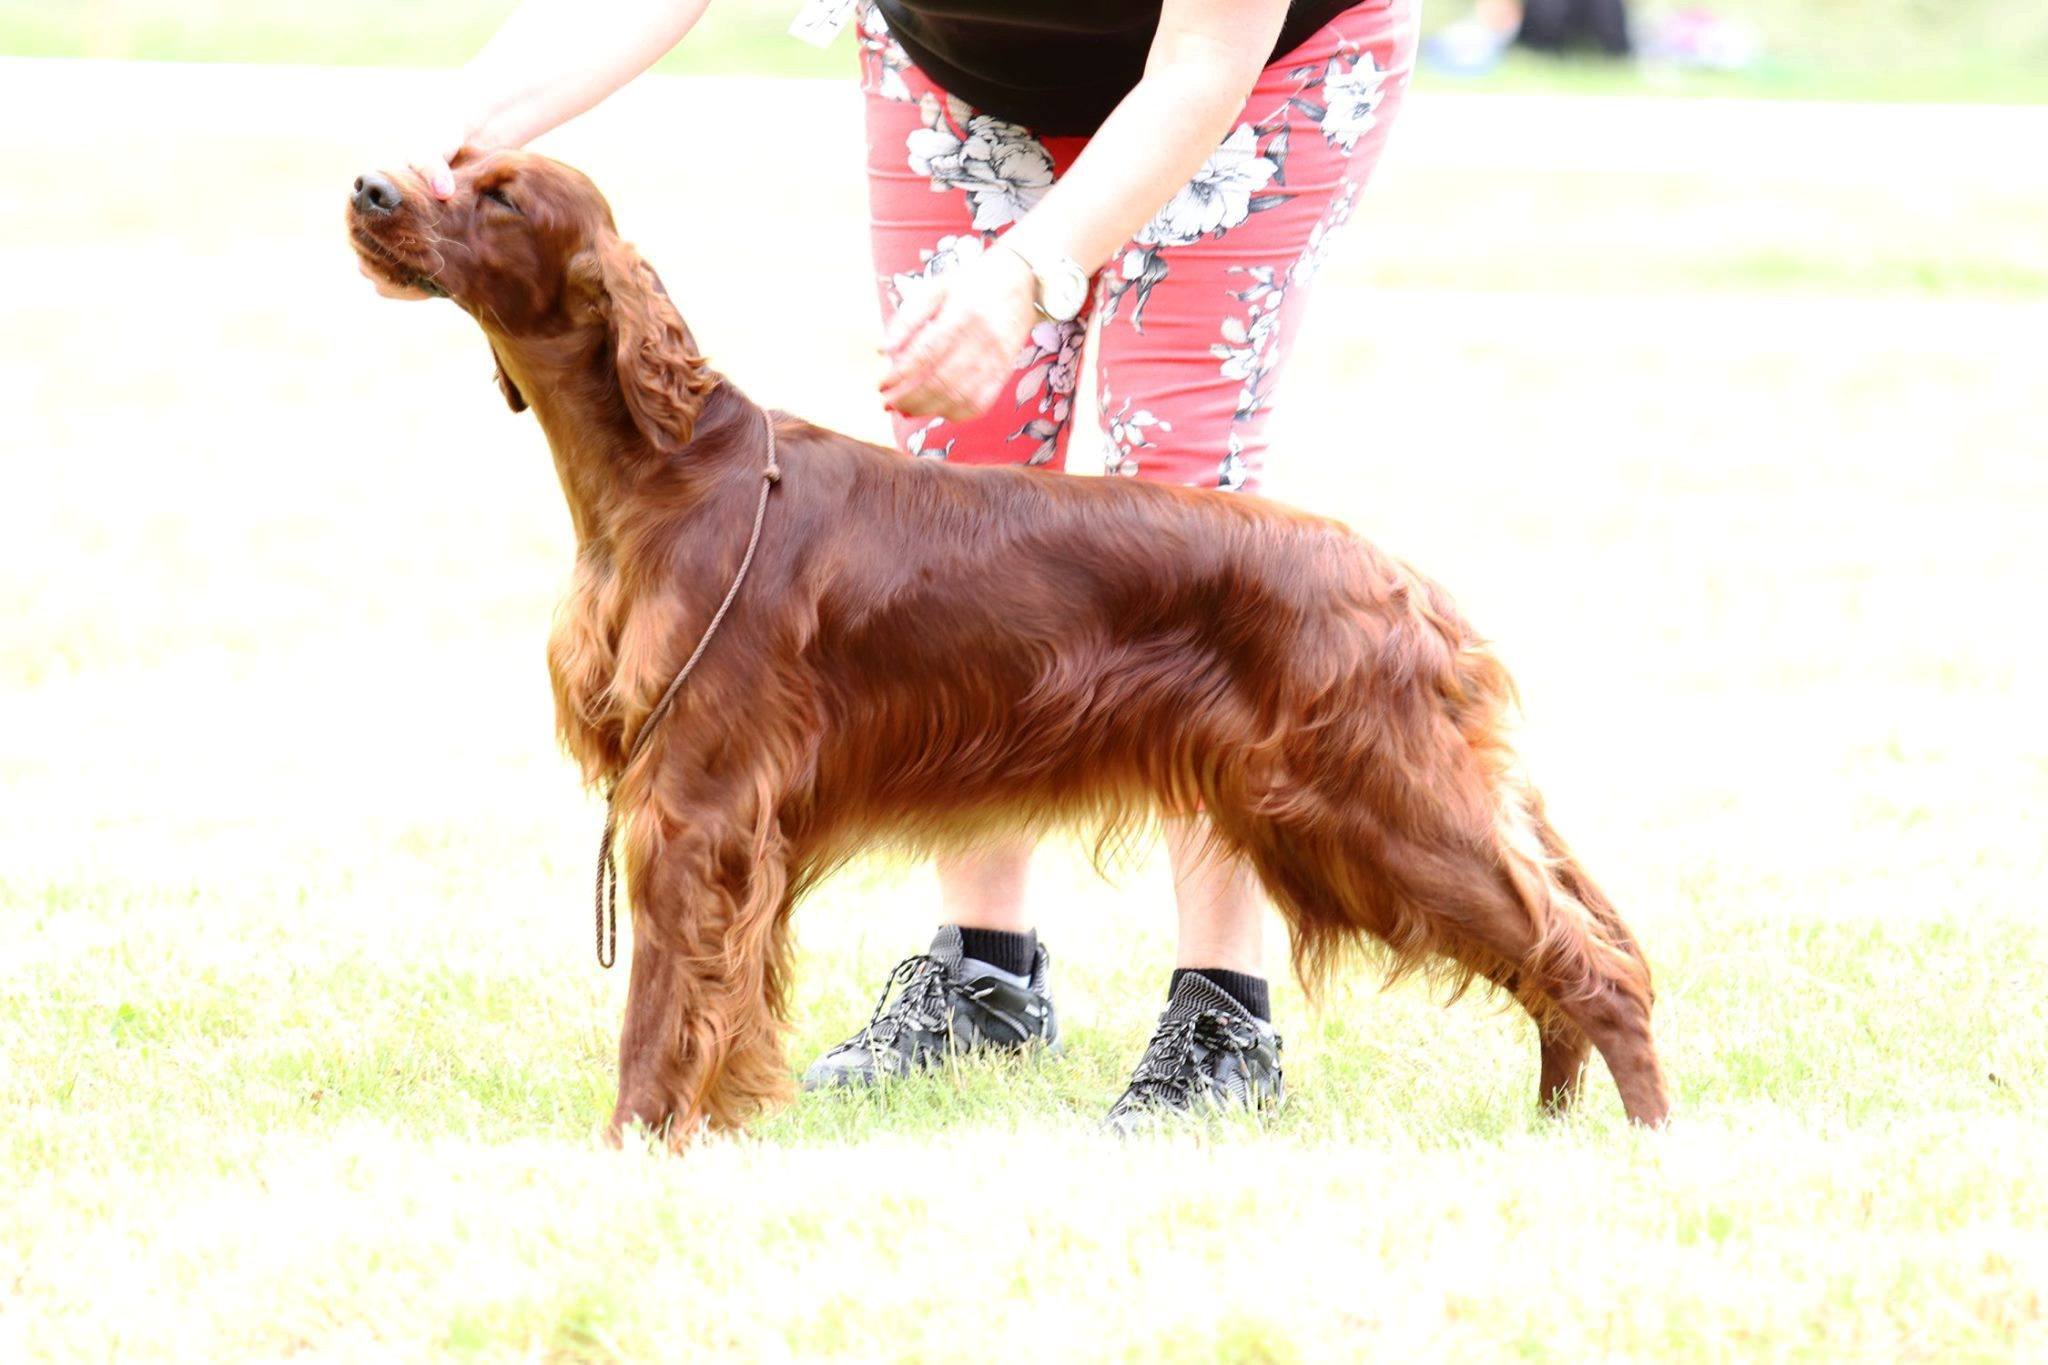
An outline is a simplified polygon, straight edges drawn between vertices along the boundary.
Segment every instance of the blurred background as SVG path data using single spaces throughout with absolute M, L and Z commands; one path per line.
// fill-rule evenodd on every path
M 469 0 L 0 0 L 0 1181 L 0 1357 L 477 1354 L 513 1357 L 944 1355 L 975 1334 L 1026 1331 L 1052 1356 L 1274 1360 L 1341 1356 L 2038 1358 L 2048 1347 L 2048 996 L 2039 894 L 2048 874 L 2048 649 L 2037 621 L 2048 546 L 2048 7 L 2035 0 L 1732 0 L 1626 10 L 1576 4 L 1433 6 L 1427 63 L 1305 324 L 1272 454 L 1273 494 L 1343 518 L 1446 584 L 1517 672 L 1529 714 L 1522 745 L 1558 819 L 1649 944 L 1680 1127 L 1650 1142 L 1624 1131 L 1603 1077 L 1580 1124 L 1548 1127 L 1533 1114 L 1534 1045 L 1519 1019 L 1359 977 L 1319 1011 L 1281 989 L 1291 1104 L 1268 1130 L 1126 1151 L 1086 1136 L 1147 1036 L 1172 953 L 1164 867 L 1148 855 L 1107 885 L 1064 847 L 1039 862 L 1069 1053 L 1029 1072 L 971 1067 L 880 1101 L 798 1105 L 744 1143 L 664 1165 L 599 1154 L 624 974 L 590 967 L 589 882 L 600 811 L 554 748 L 542 641 L 574 547 L 540 432 L 499 401 L 482 337 L 453 307 L 381 301 L 358 275 L 341 224 L 350 180 L 398 155 L 420 110 L 510 6 Z M 781 35 L 797 1 L 725 0 L 655 75 L 539 144 L 590 171 L 720 367 L 762 402 L 879 439 L 860 122 L 850 41 L 820 53 Z M 936 892 L 922 870 L 881 860 L 840 877 L 801 912 L 796 1059 L 865 1021 L 882 974 L 929 937 Z M 1036 1217 L 1014 1243 L 961 1258 L 958 1211 L 1008 1208 L 1028 1186 Z M 1189 1285 L 1234 1290 L 1189 1324 Z M 1101 467 L 1081 425 L 1072 466 Z M 1247 1218 L 1271 1249 L 1245 1262 Z
M 1434 75 L 1476 89 L 1638 91 L 1781 97 L 2039 102 L 2048 65 L 2048 12 L 2029 0 L 1726 0 L 1704 5 L 1613 0 L 1534 0 L 1526 17 L 1516 0 L 1443 0 L 1425 12 Z M 447 0 L 429 5 L 377 0 L 338 5 L 297 0 L 0 0 L 0 51 L 29 55 L 168 60 L 436 66 L 465 60 L 513 6 L 510 0 Z M 697 36 L 662 63 L 661 70 L 734 74 L 843 75 L 854 69 L 850 43 L 821 52 L 784 36 L 798 0 L 718 0 Z M 1593 58 L 1619 30 L 1639 61 L 1623 65 Z M 1580 55 L 1561 61 L 1534 55 L 1560 43 Z M 1501 40 L 1519 33 L 1527 17 L 1530 45 L 1504 49 Z

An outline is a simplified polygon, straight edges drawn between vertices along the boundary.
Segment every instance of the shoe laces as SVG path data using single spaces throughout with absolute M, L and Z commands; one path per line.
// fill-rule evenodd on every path
M 1210 1079 L 1208 1073 L 1197 1066 L 1195 1053 L 1198 1045 L 1212 1053 L 1234 1054 L 1243 1069 L 1248 1067 L 1249 1052 L 1258 1042 L 1257 1030 L 1241 1017 L 1213 1009 L 1206 1009 L 1190 1014 L 1165 1014 L 1133 1073 L 1127 1092 L 1127 1099 L 1171 1098 L 1177 1107 L 1185 1104 L 1198 1083 L 1206 1087 Z
M 947 962 L 929 953 L 913 955 L 898 963 L 887 978 L 870 1021 L 856 1040 L 869 1047 L 890 1045 L 905 1030 L 950 1033 L 956 999 L 978 1000 L 988 994 L 990 989 L 957 980 Z

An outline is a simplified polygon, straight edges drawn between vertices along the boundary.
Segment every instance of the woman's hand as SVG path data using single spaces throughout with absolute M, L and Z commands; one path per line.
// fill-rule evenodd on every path
M 425 181 L 430 191 L 437 199 L 445 201 L 453 195 L 454 183 L 451 162 L 472 137 L 467 129 L 456 127 L 453 121 L 443 119 L 437 122 L 427 138 L 416 146 L 406 164 Z
M 1029 266 L 1013 251 L 991 247 L 950 271 L 927 280 L 924 288 L 908 295 L 889 322 L 882 345 L 890 366 L 880 385 L 882 399 L 890 409 L 911 416 L 937 416 L 961 422 L 986 413 L 1009 382 L 1035 319 L 1036 280 Z
M 471 61 L 441 91 L 439 104 L 413 125 L 425 136 L 412 143 L 407 162 L 437 199 L 447 200 L 455 189 L 450 163 L 464 146 L 487 148 L 519 147 L 600 102 L 660 58 L 694 26 L 710 0 L 524 0 Z M 379 293 L 402 298 L 427 297 L 422 293 L 377 281 Z

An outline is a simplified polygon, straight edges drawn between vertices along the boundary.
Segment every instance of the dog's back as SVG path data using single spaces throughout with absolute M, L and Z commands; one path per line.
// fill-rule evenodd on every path
M 915 728 L 949 725 L 940 698 L 1016 730 L 1001 759 L 992 745 L 980 752 L 991 781 L 1064 773 L 1077 791 L 1096 784 L 1106 756 L 1136 739 L 1165 749 L 1201 741 L 1206 726 L 1273 726 L 1283 717 L 1349 713 L 1385 694 L 1420 688 L 1444 700 L 1472 688 L 1461 662 L 1481 645 L 1437 587 L 1336 523 L 1260 500 L 1114 479 L 1076 479 L 1035 470 L 948 467 L 816 431 L 791 446 L 784 486 L 791 499 L 832 507 L 831 519 L 795 515 L 808 539 L 791 592 L 810 600 L 813 625 L 803 649 L 807 667 L 860 736 L 887 735 L 911 782 L 934 745 Z

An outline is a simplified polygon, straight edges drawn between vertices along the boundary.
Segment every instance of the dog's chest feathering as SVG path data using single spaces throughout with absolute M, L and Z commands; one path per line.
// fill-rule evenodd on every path
M 558 608 L 548 644 L 548 665 L 555 698 L 557 734 L 566 751 L 577 761 L 587 782 L 595 783 L 613 774 L 623 760 L 623 730 L 617 700 L 628 691 L 620 674 L 620 643 L 625 609 L 619 575 L 608 555 L 587 549 L 580 554 L 568 589 Z

